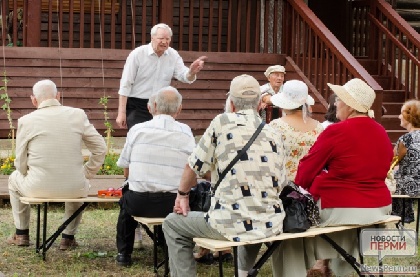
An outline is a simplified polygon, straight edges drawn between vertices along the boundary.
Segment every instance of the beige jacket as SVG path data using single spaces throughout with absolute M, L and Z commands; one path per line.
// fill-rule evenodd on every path
M 76 197 L 87 197 L 89 186 L 87 179 L 91 178 L 96 174 L 103 162 L 106 152 L 106 146 L 103 138 L 89 121 L 85 112 L 81 109 L 63 106 L 55 99 L 51 99 L 42 102 L 36 111 L 21 117 L 18 121 L 16 157 L 15 164 L 16 168 L 22 175 L 18 179 L 22 182 L 20 186 L 26 190 L 25 194 L 34 197 L 53 197 L 57 198 Z M 82 152 L 82 144 L 83 142 L 91 153 L 88 163 L 84 163 Z

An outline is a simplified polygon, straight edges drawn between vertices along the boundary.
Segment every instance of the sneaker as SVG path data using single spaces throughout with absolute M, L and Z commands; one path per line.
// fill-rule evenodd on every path
M 128 267 L 132 265 L 132 262 L 131 255 L 124 255 L 120 253 L 118 253 L 116 259 L 116 261 L 119 266 L 123 266 Z
M 63 238 L 62 237 L 60 244 L 59 249 L 63 251 L 67 250 L 71 250 L 77 247 L 78 245 L 78 244 L 75 239 Z
M 6 241 L 6 243 L 10 245 L 23 246 L 29 246 L 29 235 L 18 235 L 14 234 L 13 236 L 9 237 Z

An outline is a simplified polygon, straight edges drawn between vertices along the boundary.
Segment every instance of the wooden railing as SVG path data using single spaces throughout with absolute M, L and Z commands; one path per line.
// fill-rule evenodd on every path
M 239 0 L 235 1 L 223 0 L 188 0 L 72 0 L 55 1 L 44 0 L 34 1 L 24 0 L 1 1 L 2 29 L 2 45 L 40 47 L 87 48 L 132 49 L 136 46 L 150 42 L 150 31 L 152 26 L 159 22 L 164 22 L 171 26 L 174 34 L 172 40 L 173 47 L 179 50 L 191 51 L 268 53 L 280 53 L 281 23 L 281 4 L 283 0 Z M 14 15 L 9 24 L 5 21 L 9 13 L 19 9 L 23 10 L 23 16 L 21 28 L 13 28 L 19 24 Z M 9 32 L 11 39 L 6 38 Z
M 314 94 L 320 102 L 326 104 L 325 99 L 327 99 L 332 92 L 328 88 L 327 83 L 338 84 L 343 84 L 352 78 L 360 78 L 367 82 L 375 91 L 377 95 L 374 106 L 376 120 L 380 120 L 383 89 L 359 63 L 352 55 L 335 37 L 314 14 L 303 1 L 295 0 L 286 0 L 284 5 L 283 22 L 284 27 L 283 32 L 288 35 L 283 37 L 282 43 L 284 52 L 290 58 L 302 72 L 302 76 L 306 76 L 309 86 L 315 90 Z
M 406 99 L 415 98 L 419 98 L 420 89 L 418 84 L 420 77 L 420 35 L 385 1 L 354 1 L 353 13 L 357 16 L 359 24 L 365 26 L 370 26 L 363 32 L 354 32 L 354 39 L 360 43 L 354 43 L 354 55 L 359 56 L 367 56 L 369 59 L 378 60 L 378 71 L 381 76 L 386 76 L 390 77 L 389 89 L 394 90 L 404 90 Z

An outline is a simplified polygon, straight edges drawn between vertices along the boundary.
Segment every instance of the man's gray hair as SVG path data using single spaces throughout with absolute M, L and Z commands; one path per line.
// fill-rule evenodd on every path
M 156 25 L 152 27 L 151 31 L 151 35 L 152 37 L 155 36 L 159 28 L 166 29 L 169 33 L 172 38 L 173 33 L 171 28 L 166 24 L 162 23 L 159 23 L 157 24 Z
M 258 107 L 260 100 L 260 98 L 259 97 L 251 98 L 240 98 L 229 95 L 230 99 L 233 103 L 236 111 L 250 109 L 254 109 L 255 111 Z
M 154 105 L 156 97 L 156 93 L 154 94 L 152 94 L 149 98 L 147 105 L 149 109 L 151 114 L 154 115 L 156 112 Z
M 55 98 L 57 94 L 57 88 L 55 84 L 55 83 L 48 79 L 43 80 L 39 81 L 33 86 L 33 94 L 35 97 L 38 103 L 40 103 L 46 100 Z
M 167 86 L 159 90 L 156 94 L 155 100 L 156 106 L 156 113 L 160 114 L 175 115 L 178 111 L 182 103 L 182 96 L 178 91 L 177 89 L 171 86 Z

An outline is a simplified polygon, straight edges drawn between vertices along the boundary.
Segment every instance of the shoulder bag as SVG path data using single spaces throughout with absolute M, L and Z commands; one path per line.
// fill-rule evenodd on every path
M 211 200 L 220 183 L 231 169 L 234 165 L 248 149 L 252 144 L 255 140 L 261 131 L 265 124 L 266 123 L 262 122 L 261 123 L 248 142 L 236 156 L 229 164 L 220 176 L 218 180 L 213 189 L 211 189 L 211 185 L 207 182 L 202 182 L 198 183 L 196 187 L 191 189 L 189 202 L 191 211 L 200 211 L 207 212 L 209 209 L 211 204 Z

